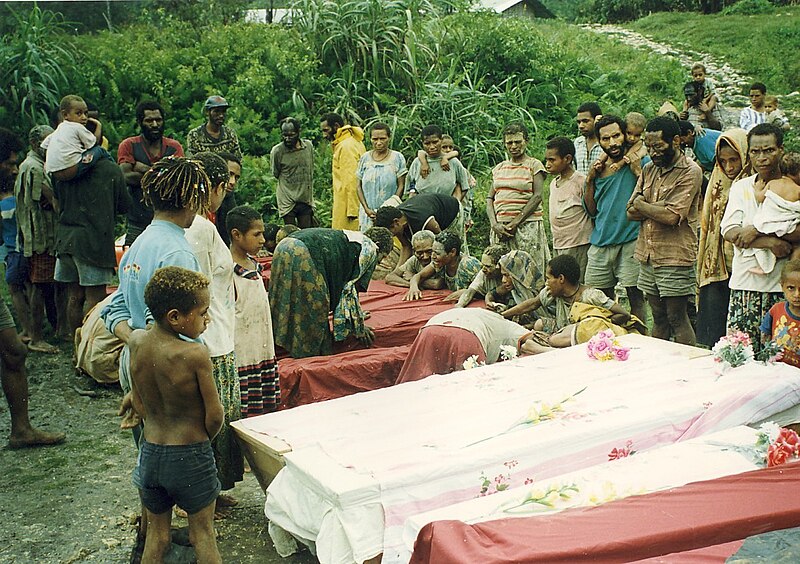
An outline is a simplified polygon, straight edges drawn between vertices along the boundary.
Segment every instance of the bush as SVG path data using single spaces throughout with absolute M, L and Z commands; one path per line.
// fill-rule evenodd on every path
M 723 15 L 752 15 L 773 13 L 774 7 L 770 0 L 740 0 L 734 4 L 723 9 L 721 13 Z
M 245 154 L 266 156 L 273 144 L 280 140 L 278 121 L 288 115 L 296 115 L 302 122 L 306 117 L 304 104 L 300 101 L 323 89 L 325 82 L 317 73 L 317 61 L 296 31 L 277 26 L 238 23 L 227 26 L 221 31 L 215 28 L 199 33 L 193 28 L 178 21 L 161 29 L 138 24 L 120 33 L 105 32 L 84 39 L 81 72 L 72 74 L 70 81 L 74 90 L 96 102 L 111 126 L 108 136 L 113 145 L 122 138 L 136 133 L 134 106 L 143 99 L 155 99 L 161 102 L 167 112 L 166 133 L 183 141 L 188 130 L 203 122 L 202 105 L 210 94 L 223 94 L 233 106 L 228 114 L 230 123 L 239 133 Z

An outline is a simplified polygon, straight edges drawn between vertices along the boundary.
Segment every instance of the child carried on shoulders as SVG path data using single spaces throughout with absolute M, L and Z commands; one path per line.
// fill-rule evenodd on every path
M 103 139 L 101 122 L 89 116 L 89 112 L 86 102 L 76 95 L 67 95 L 60 101 L 60 114 L 63 119 L 54 132 L 43 140 L 41 147 L 46 149 L 45 172 L 52 174 L 56 181 L 69 181 L 85 175 L 96 163 L 99 159 L 106 158 L 113 162 L 113 158 L 101 145 Z M 87 125 L 91 125 L 95 131 L 88 130 Z

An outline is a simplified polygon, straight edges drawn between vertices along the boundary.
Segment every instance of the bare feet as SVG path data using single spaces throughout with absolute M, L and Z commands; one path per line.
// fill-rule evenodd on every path
M 239 501 L 233 497 L 229 495 L 223 494 L 219 494 L 216 503 L 217 507 L 232 507 L 238 505 Z
M 44 353 L 49 354 L 55 354 L 59 353 L 59 349 L 56 347 L 44 341 L 40 341 L 34 342 L 32 341 L 28 343 L 28 349 L 31 351 Z
M 11 436 L 8 443 L 9 449 L 18 449 L 59 444 L 64 442 L 66 437 L 65 433 L 51 433 L 32 428 L 27 432 L 18 434 L 17 436 Z
M 229 507 L 224 508 L 217 505 L 214 514 L 214 520 L 221 520 L 226 518 L 230 516 L 231 511 Z M 182 509 L 176 506 L 175 506 L 173 510 L 175 516 L 179 518 L 188 518 L 188 514 Z
M 25 344 L 27 344 L 31 342 L 31 338 L 24 332 L 19 334 L 20 341 Z

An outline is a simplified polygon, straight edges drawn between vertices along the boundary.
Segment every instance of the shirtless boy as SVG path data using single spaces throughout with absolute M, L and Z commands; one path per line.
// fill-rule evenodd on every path
M 173 505 L 177 505 L 188 514 L 190 540 L 200 563 L 221 563 L 213 528 L 215 505 L 220 487 L 210 441 L 220 431 L 223 421 L 223 410 L 212 375 L 212 366 L 208 350 L 203 344 L 181 338 L 196 340 L 209 325 L 208 311 L 210 302 L 209 281 L 204 275 L 181 267 L 169 266 L 157 270 L 145 288 L 144 299 L 156 322 L 150 329 L 133 331 L 128 342 L 131 353 L 132 399 L 134 408 L 144 420 L 144 431 L 133 479 L 147 512 L 148 523 L 143 562 L 161 562 L 170 543 L 170 525 Z

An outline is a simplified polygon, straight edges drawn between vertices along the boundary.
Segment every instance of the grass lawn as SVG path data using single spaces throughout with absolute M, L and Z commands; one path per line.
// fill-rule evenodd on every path
M 752 16 L 736 15 L 725 16 L 694 13 L 656 13 L 631 23 L 627 26 L 656 40 L 670 44 L 683 44 L 693 50 L 709 53 L 722 59 L 756 80 L 764 82 L 774 93 L 785 94 L 800 90 L 800 58 L 797 54 L 800 50 L 800 6 L 775 7 L 772 13 Z

